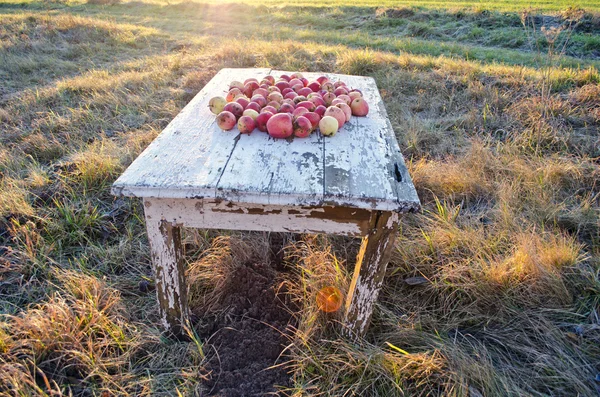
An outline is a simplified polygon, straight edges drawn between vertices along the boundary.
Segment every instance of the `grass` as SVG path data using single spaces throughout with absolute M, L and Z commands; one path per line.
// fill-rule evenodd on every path
M 327 283 L 346 291 L 359 241 L 339 237 L 285 235 L 284 257 L 294 271 L 282 281 L 297 307 L 298 327 L 291 332 L 288 360 L 294 385 L 287 395 L 359 395 L 528 396 L 597 395 L 600 354 L 600 243 L 599 168 L 600 87 L 599 8 L 595 2 L 462 2 L 402 1 L 354 4 L 338 1 L 331 5 L 248 1 L 249 5 L 147 2 L 95 5 L 72 2 L 7 1 L 0 4 L 0 257 L 0 395 L 193 395 L 202 393 L 205 340 L 187 344 L 161 340 L 154 295 L 146 290 L 152 274 L 140 202 L 111 197 L 109 185 L 221 67 L 258 67 L 371 75 L 376 79 L 425 210 L 404 219 L 370 332 L 356 343 L 339 336 L 335 316 L 324 316 L 314 305 L 314 294 Z M 235 273 L 235 265 L 249 260 L 270 261 L 268 236 L 258 233 L 186 230 L 184 238 L 192 309 L 215 302 L 221 284 Z M 576 10 L 565 11 L 572 4 L 583 8 L 577 23 L 553 42 L 558 49 L 570 34 L 565 50 L 548 57 L 551 43 L 540 27 L 564 24 Z M 538 8 L 530 13 L 535 30 L 523 27 L 521 11 L 531 6 Z M 419 276 L 418 286 L 406 281 Z

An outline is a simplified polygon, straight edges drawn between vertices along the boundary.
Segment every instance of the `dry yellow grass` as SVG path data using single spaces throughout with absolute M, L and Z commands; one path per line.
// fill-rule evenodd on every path
M 350 342 L 339 334 L 338 316 L 320 313 L 313 298 L 325 283 L 346 291 L 358 244 L 354 239 L 320 236 L 286 236 L 283 255 L 290 270 L 282 283 L 298 310 L 286 357 L 294 384 L 286 395 L 443 396 L 528 396 L 597 395 L 596 373 L 600 372 L 600 232 L 599 179 L 600 79 L 597 56 L 582 49 L 595 45 L 597 33 L 576 33 L 573 52 L 551 65 L 522 47 L 488 46 L 495 37 L 519 38 L 519 15 L 468 10 L 443 11 L 411 9 L 406 21 L 383 18 L 387 10 L 339 7 L 316 9 L 194 4 L 152 5 L 137 3 L 103 7 L 76 5 L 70 6 L 31 3 L 23 8 L 0 6 L 0 123 L 0 395 L 192 395 L 203 392 L 204 341 L 180 345 L 160 338 L 155 297 L 139 287 L 152 278 L 141 205 L 135 200 L 114 199 L 108 186 L 212 76 L 222 67 L 257 67 L 365 74 L 376 78 L 425 210 L 404 218 L 371 330 L 365 339 Z M 217 301 L 221 283 L 235 272 L 236 266 L 249 260 L 272 261 L 273 253 L 266 234 L 187 230 L 184 237 L 192 309 Z M 585 26 L 593 26 L 597 14 L 588 14 Z M 248 15 L 248 9 L 265 14 L 255 20 Z M 405 282 L 409 277 L 421 277 L 419 286 Z M 484 30 L 472 21 L 489 24 Z M 459 43 L 447 42 L 451 34 Z

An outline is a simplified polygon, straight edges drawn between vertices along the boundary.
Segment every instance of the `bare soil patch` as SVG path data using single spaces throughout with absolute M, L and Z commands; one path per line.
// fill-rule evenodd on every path
M 220 294 L 219 302 L 208 310 L 202 308 L 196 313 L 200 318 L 197 328 L 201 339 L 208 342 L 204 346 L 208 362 L 205 368 L 208 380 L 206 384 L 209 396 L 235 397 L 240 396 L 260 396 L 276 392 L 278 387 L 287 387 L 291 386 L 289 373 L 285 365 L 278 365 L 285 362 L 287 358 L 281 356 L 289 340 L 286 335 L 289 326 L 294 324 L 284 287 L 280 287 L 281 273 L 269 264 L 257 263 L 253 261 L 239 266 L 230 276 Z

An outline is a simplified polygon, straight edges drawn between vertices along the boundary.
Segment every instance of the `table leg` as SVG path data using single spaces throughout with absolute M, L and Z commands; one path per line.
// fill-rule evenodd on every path
M 159 304 L 159 309 L 162 325 L 169 334 L 179 339 L 187 339 L 183 327 L 188 324 L 189 315 L 187 304 L 187 290 L 183 260 L 180 232 L 180 228 L 174 226 L 169 222 L 158 219 L 150 219 L 146 214 L 146 226 L 151 250 L 153 266 L 155 275 L 157 296 Z
M 371 232 L 363 238 L 355 267 L 352 281 L 347 295 L 345 307 L 344 331 L 347 335 L 355 337 L 364 335 L 368 327 L 377 298 L 382 285 L 386 269 L 394 246 L 394 242 L 397 234 L 397 213 L 377 211 L 371 224 Z

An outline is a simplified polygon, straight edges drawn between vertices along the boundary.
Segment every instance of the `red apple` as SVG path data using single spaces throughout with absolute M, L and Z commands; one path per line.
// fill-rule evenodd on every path
M 250 82 L 254 82 L 258 83 L 258 80 L 255 78 L 249 78 L 245 80 L 243 84 L 244 84 L 244 86 Z
M 311 123 L 313 127 L 313 129 L 316 129 L 321 118 L 322 117 L 318 114 L 314 112 L 308 112 L 304 114 L 303 113 L 303 117 L 308 118 Z
M 258 115 L 255 121 L 258 129 L 263 132 L 267 132 L 267 128 L 266 125 L 268 121 L 268 120 L 275 114 L 269 111 L 264 111 Z
M 295 109 L 292 114 L 294 120 L 299 117 L 306 113 L 308 113 L 308 109 L 307 109 L 303 107 L 299 107 Z
M 245 110 L 247 110 L 251 109 L 257 111 L 255 112 L 259 112 L 261 111 L 261 107 L 259 103 L 255 102 L 250 102 L 246 108 Z
M 256 128 L 256 124 L 254 120 L 251 116 L 242 116 L 238 121 L 237 126 L 240 133 L 245 134 L 249 134 Z
M 327 108 L 323 105 L 320 105 L 316 107 L 315 112 L 316 113 L 321 117 L 323 117 L 325 113 Z
M 283 99 L 283 97 L 281 93 L 277 92 L 272 92 L 268 95 L 267 99 L 270 103 L 272 101 L 281 102 Z
M 281 92 L 281 91 L 278 87 L 274 86 L 270 86 L 268 89 L 269 93 L 274 92 Z
M 326 105 L 326 106 L 330 106 L 333 100 L 336 99 L 336 95 L 331 92 L 327 92 L 324 96 L 323 94 L 323 99 Z
M 259 86 L 258 82 L 254 81 L 250 81 L 244 85 L 243 93 L 248 97 L 251 97 L 254 91 L 259 88 Z
M 285 94 L 284 98 L 287 99 L 292 99 L 292 100 L 299 95 L 297 93 L 292 91 L 293 92 L 287 92 L 289 93 Z
M 298 95 L 307 96 L 314 92 L 309 88 L 307 87 L 305 87 L 301 89 L 298 91 Z
M 309 88 L 314 92 L 318 92 L 320 90 L 321 84 L 317 81 L 312 81 L 314 82 L 310 82 L 307 86 Z
M 256 94 L 258 95 L 254 95 L 251 99 L 250 102 L 254 102 L 258 104 L 261 108 L 267 105 L 267 100 L 262 95 Z
M 281 91 L 282 91 L 286 88 L 290 88 L 290 86 L 288 82 L 286 81 L 280 81 L 275 84 L 275 86 Z
M 334 86 L 331 82 L 327 81 L 321 85 L 321 90 L 328 91 L 328 92 L 332 92 L 335 90 Z
M 335 106 L 340 108 L 344 113 L 346 120 L 345 119 L 346 122 L 350 121 L 352 114 L 351 108 L 345 103 L 341 103 L 336 105 Z
M 279 109 L 272 106 L 268 105 L 264 107 L 260 112 L 261 113 L 267 112 L 271 112 L 273 114 L 277 113 Z
M 325 105 L 325 101 L 319 96 L 314 96 L 307 99 L 314 104 L 316 106 Z
M 322 85 L 325 82 L 329 80 L 326 76 L 321 76 L 316 79 L 316 80 L 318 83 Z
M 291 89 L 293 88 L 286 88 L 280 92 L 284 96 L 291 92 L 295 92 Z
M 291 77 L 287 75 L 284 74 L 280 76 L 280 79 L 282 79 L 286 81 L 287 82 L 289 82 L 291 79 Z
M 228 102 L 232 102 L 236 96 L 242 94 L 242 92 L 240 89 L 236 88 L 231 88 L 226 96 L 226 101 Z
M 352 114 L 356 116 L 365 116 L 369 113 L 369 108 L 368 104 L 364 98 L 359 98 L 353 99 L 350 106 L 352 111 Z
M 274 115 L 268 120 L 266 125 L 269 135 L 275 138 L 286 138 L 290 137 L 293 133 L 294 128 L 293 127 L 292 118 L 291 114 L 285 113 L 279 113 Z
M 268 85 L 273 85 L 275 82 L 275 78 L 273 76 L 269 75 L 268 75 L 264 77 L 264 80 L 267 80 L 270 84 Z
M 269 93 L 270 92 L 266 89 L 262 88 L 257 88 L 253 93 L 252 97 L 257 96 L 255 95 L 260 95 L 266 99 Z
M 250 102 L 246 97 L 240 97 L 235 100 L 235 102 L 237 102 L 239 104 L 245 109 Z
M 242 116 L 244 109 L 239 103 L 235 102 L 229 102 L 223 109 L 224 111 L 231 112 L 236 118 L 236 119 Z
M 316 107 L 314 103 L 309 101 L 303 101 L 298 103 L 297 103 L 296 107 L 303 107 L 307 109 L 312 112 L 313 111 L 317 108 Z
M 228 111 L 223 111 L 216 116 L 216 121 L 219 128 L 223 130 L 231 130 L 236 124 L 236 118 L 234 114 Z
M 301 116 L 295 119 L 293 132 L 295 137 L 301 138 L 308 137 L 313 129 L 312 123 L 305 117 Z
M 285 104 L 282 104 L 278 111 L 278 113 L 287 113 L 292 114 L 295 109 L 296 108 L 292 105 L 287 103 L 283 103 Z

